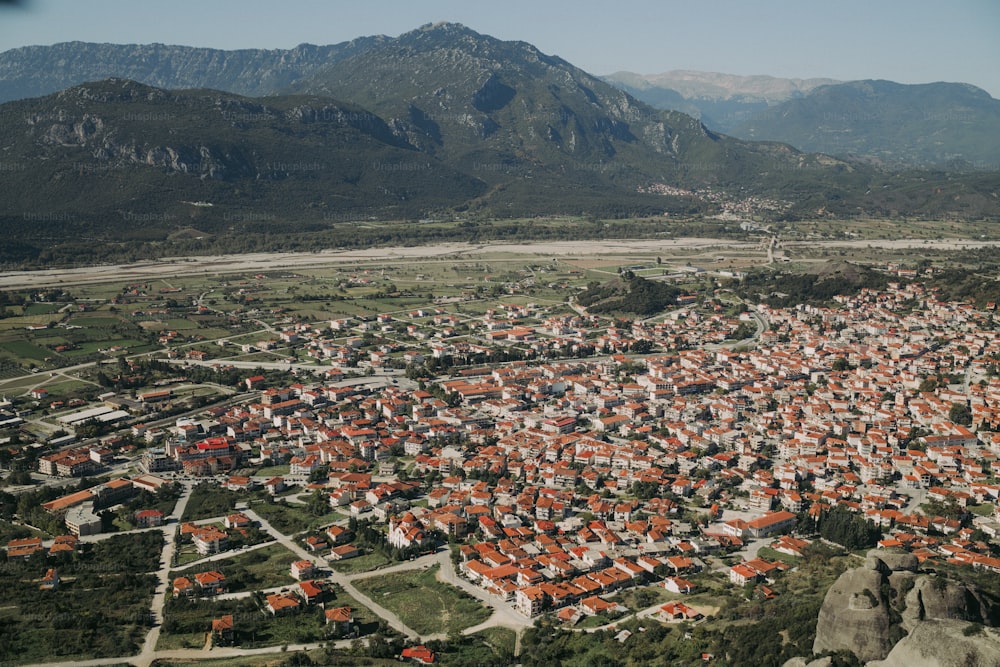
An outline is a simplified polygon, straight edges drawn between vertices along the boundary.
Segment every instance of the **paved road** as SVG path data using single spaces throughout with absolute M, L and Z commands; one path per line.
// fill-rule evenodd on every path
M 347 575 L 332 570 L 326 560 L 306 550 L 291 538 L 278 531 L 252 509 L 243 509 L 244 513 L 275 539 L 249 549 L 260 548 L 277 542 L 304 560 L 311 560 L 331 574 L 326 578 L 340 587 L 398 632 L 412 640 L 422 642 L 446 638 L 445 632 L 421 635 L 404 624 L 394 613 L 380 605 L 355 587 L 352 582 L 395 572 L 439 566 L 438 580 L 458 588 L 482 601 L 494 610 L 488 621 L 466 629 L 463 634 L 469 635 L 490 627 L 503 626 L 516 631 L 515 655 L 519 652 L 521 635 L 524 629 L 532 626 L 532 621 L 515 611 L 511 605 L 491 595 L 458 575 L 454 568 L 449 550 L 445 548 L 435 553 L 377 570 Z M 154 626 L 148 631 L 139 655 L 79 661 L 44 663 L 45 667 L 95 667 L 129 662 L 137 667 L 149 667 L 157 659 L 189 660 L 233 657 L 315 649 L 332 644 L 327 642 L 297 645 L 264 647 L 256 649 L 226 648 L 213 648 L 209 645 L 200 649 L 156 650 L 163 621 L 163 610 L 172 586 L 169 576 L 175 549 L 175 538 L 194 483 L 185 482 L 181 496 L 163 526 L 146 530 L 160 530 L 165 538 L 160 568 L 156 572 L 157 582 L 150 608 Z M 242 552 L 229 551 L 175 569 L 186 569 L 198 564 L 227 558 Z M 222 595 L 219 599 L 233 599 L 250 596 L 252 591 Z M 338 648 L 350 648 L 352 640 L 332 642 Z M 280 586 L 263 592 L 277 591 L 289 586 Z
M 167 593 L 172 591 L 171 582 L 169 576 L 176 546 L 175 541 L 180 525 L 180 520 L 183 515 L 193 487 L 189 484 L 182 484 L 183 491 L 172 512 L 166 518 L 168 522 L 162 527 L 166 543 L 161 559 L 161 568 L 157 571 L 158 582 L 151 605 L 151 613 L 154 625 L 147 635 L 141 653 L 133 660 L 137 667 L 148 667 L 155 658 L 155 648 L 160 635 L 163 620 L 163 609 L 165 604 Z
M 307 551 L 287 536 L 274 529 L 267 521 L 248 508 L 244 513 L 252 520 L 259 522 L 261 528 L 269 533 L 281 544 L 304 560 L 310 560 L 316 563 L 319 568 L 330 570 L 329 580 L 340 586 L 350 595 L 366 606 L 374 613 L 386 621 L 388 625 L 402 634 L 414 640 L 420 640 L 420 635 L 402 622 L 397 615 L 379 605 L 353 586 L 347 577 L 331 569 L 326 560 Z

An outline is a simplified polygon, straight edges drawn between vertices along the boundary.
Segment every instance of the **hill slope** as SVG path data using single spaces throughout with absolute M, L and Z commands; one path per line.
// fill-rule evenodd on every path
M 965 84 L 941 83 L 905 85 L 887 81 L 858 81 L 817 88 L 805 97 L 787 101 L 753 117 L 733 129 L 735 135 L 748 139 L 782 141 L 808 151 L 869 157 L 892 166 L 900 165 L 998 170 L 1000 161 L 1000 102 L 981 89 Z
M 684 70 L 673 70 L 659 74 L 642 75 L 631 72 L 617 72 L 601 78 L 658 109 L 677 110 L 698 117 L 707 126 L 715 130 L 728 133 L 739 124 L 768 107 L 802 96 L 818 86 L 839 83 L 835 80 L 822 78 L 804 79 L 790 79 L 767 76 L 742 76 L 719 73 Z
M 380 118 L 356 106 L 329 99 L 304 96 L 255 100 L 210 90 L 168 92 L 126 80 L 113 79 L 68 89 L 48 97 L 9 103 L 0 107 L 0 142 L 4 147 L 5 187 L 0 195 L 4 231 L 13 238 L 38 243 L 78 240 L 162 240 L 181 227 L 194 226 L 203 232 L 235 234 L 266 229 L 278 231 L 292 221 L 295 229 L 354 216 L 407 217 L 464 201 L 483 192 L 486 184 L 420 152 L 395 135 Z
M 231 51 L 162 44 L 137 45 L 103 44 L 80 42 L 61 43 L 50 46 L 30 46 L 0 52 L 0 102 L 46 95 L 87 82 L 109 78 L 125 78 L 161 88 L 211 88 L 249 96 L 269 95 L 287 87 L 321 67 L 381 43 L 386 37 L 365 37 L 334 45 L 319 46 L 303 44 L 289 50 L 248 49 Z

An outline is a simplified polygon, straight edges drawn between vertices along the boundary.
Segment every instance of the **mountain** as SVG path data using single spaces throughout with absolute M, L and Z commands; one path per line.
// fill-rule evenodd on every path
M 303 44 L 289 50 L 248 49 L 231 51 L 160 44 L 140 45 L 101 44 L 80 42 L 61 43 L 50 46 L 28 46 L 0 52 L 0 102 L 45 95 L 86 82 L 110 78 L 124 78 L 167 89 L 212 88 L 249 96 L 269 95 L 287 87 L 321 67 L 381 43 L 387 37 L 364 37 L 335 45 L 319 46 Z
M 68 89 L 46 97 L 13 102 L 0 106 L 0 139 L 4 185 L 0 198 L 0 222 L 8 237 L 40 247 L 83 239 L 99 242 L 138 240 L 161 242 L 180 231 L 194 227 L 203 235 L 241 236 L 249 232 L 302 230 L 346 219 L 414 217 L 476 197 L 485 191 L 485 183 L 421 152 L 396 135 L 383 120 L 356 105 L 310 96 L 273 97 L 256 100 L 212 90 L 166 91 L 128 80 L 111 79 Z
M 769 107 L 806 94 L 818 86 L 839 83 L 835 80 L 823 78 L 791 79 L 760 75 L 744 76 L 686 70 L 672 70 L 661 74 L 645 75 L 623 71 L 604 76 L 603 80 L 624 90 L 655 108 L 681 111 L 699 118 L 707 126 L 717 131 L 728 132 L 757 113 Z
M 10 241 L 0 246 L 0 262 L 103 259 L 116 252 L 164 253 L 424 241 L 443 238 L 484 238 L 476 222 L 550 215 L 588 216 L 589 220 L 651 218 L 634 228 L 655 234 L 663 215 L 725 214 L 728 219 L 757 218 L 788 221 L 813 216 L 898 215 L 980 217 L 998 215 L 997 182 L 987 175 L 879 171 L 872 166 L 799 151 L 784 143 L 746 141 L 714 133 L 689 115 L 654 109 L 564 61 L 523 42 L 504 42 L 455 24 L 435 24 L 374 44 L 319 68 L 293 83 L 282 95 L 253 98 L 204 88 L 170 91 L 118 77 L 74 86 L 54 94 L 0 104 L 0 223 Z M 495 234 L 553 234 L 550 228 L 512 224 Z M 559 234 L 604 233 L 597 223 Z M 372 219 L 412 222 L 388 227 L 363 224 Z M 423 219 L 445 220 L 439 226 L 416 223 Z
M 820 206 L 842 187 L 862 187 L 871 174 L 842 161 L 802 154 L 784 145 L 745 142 L 711 132 L 698 121 L 682 113 L 656 110 L 559 58 L 543 54 L 530 44 L 497 40 L 455 23 L 428 25 L 326 67 L 295 84 L 290 91 L 352 100 L 384 118 L 410 144 L 473 173 L 492 185 L 491 195 L 479 205 L 496 213 L 512 208 L 526 214 L 571 196 L 581 202 L 650 189 L 696 190 L 710 186 L 764 196 L 779 196 L 786 186 Z
M 783 141 L 804 150 L 839 155 L 863 156 L 894 166 L 900 165 L 944 168 L 1000 170 L 1000 102 L 984 91 L 968 84 L 946 83 L 907 85 L 881 80 L 867 80 L 818 87 L 803 98 L 790 100 L 754 116 L 733 129 L 734 135 L 749 139 Z

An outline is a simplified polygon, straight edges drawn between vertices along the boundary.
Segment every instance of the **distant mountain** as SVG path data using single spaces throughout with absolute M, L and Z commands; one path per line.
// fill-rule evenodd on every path
M 714 130 L 728 132 L 760 111 L 776 104 L 804 95 L 818 86 L 834 84 L 839 81 L 825 78 L 791 79 L 768 76 L 744 76 L 686 70 L 673 70 L 659 74 L 645 75 L 621 71 L 600 78 L 622 89 L 656 108 L 681 111 L 699 118 L 707 126 Z
M 522 42 L 504 42 L 455 24 L 436 24 L 372 44 L 296 80 L 283 95 L 253 98 L 207 89 L 169 91 L 120 78 L 77 85 L 54 94 L 0 105 L 0 225 L 7 240 L 0 247 L 0 263 L 114 253 L 118 243 L 147 243 L 142 252 L 166 252 L 172 239 L 213 238 L 214 249 L 237 250 L 315 245 L 300 235 L 316 231 L 326 243 L 415 242 L 474 233 L 475 221 L 569 214 L 594 220 L 724 213 L 731 219 L 755 218 L 788 220 L 845 215 L 1000 216 L 996 179 L 977 175 L 957 177 L 944 173 L 886 173 L 865 164 L 799 151 L 784 143 L 750 142 L 714 133 L 685 113 L 656 110 L 566 62 Z M 470 226 L 428 227 L 415 222 L 422 219 L 449 220 L 460 217 Z M 372 218 L 410 222 L 368 231 L 364 223 Z M 207 248 L 190 241 L 183 252 Z M 510 233 L 535 234 L 529 225 Z
M 906 85 L 880 80 L 868 80 L 819 87 L 803 98 L 790 100 L 752 117 L 732 130 L 733 134 L 748 139 L 787 142 L 803 150 L 870 158 L 894 167 L 902 165 L 941 168 L 1000 171 L 1000 102 L 981 89 L 967 84 L 941 83 Z
M 287 87 L 321 67 L 357 53 L 388 39 L 384 37 L 365 37 L 334 45 L 320 46 L 304 44 L 289 50 L 248 49 L 231 51 L 160 44 L 142 45 L 126 45 L 77 42 L 60 43 L 50 46 L 30 46 L 0 52 L 0 102 L 45 95 L 86 82 L 110 78 L 124 78 L 166 89 L 211 88 L 249 96 L 269 95 Z

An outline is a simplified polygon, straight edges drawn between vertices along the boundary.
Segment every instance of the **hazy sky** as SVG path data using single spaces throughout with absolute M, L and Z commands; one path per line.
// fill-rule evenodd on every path
M 329 44 L 373 34 L 395 36 L 429 22 L 448 20 L 505 40 L 523 40 L 597 75 L 626 70 L 649 74 L 674 69 L 693 69 L 746 75 L 765 74 L 784 77 L 879 78 L 903 82 L 960 81 L 976 84 L 1000 99 L 1000 0 L 629 0 L 511 0 L 488 2 L 468 0 L 195 0 L 0 0 L 0 51 L 20 46 L 71 41 L 178 44 L 219 48 L 290 48 L 300 43 Z

